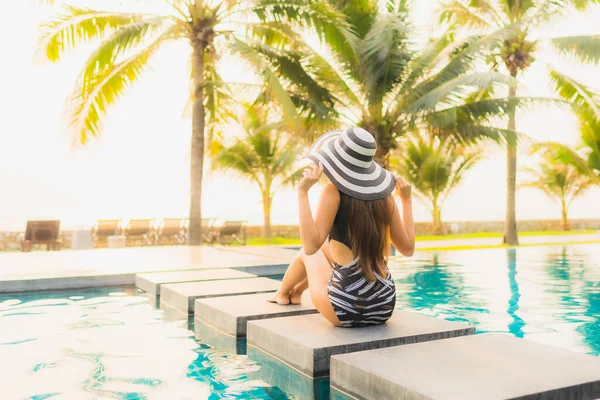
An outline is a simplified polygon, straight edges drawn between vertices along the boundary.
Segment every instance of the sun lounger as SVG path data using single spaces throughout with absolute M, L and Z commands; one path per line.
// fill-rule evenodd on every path
M 205 243 L 210 243 L 210 244 L 214 243 L 216 236 L 216 234 L 214 226 L 214 218 L 202 218 L 201 223 L 202 241 Z
M 60 221 L 55 220 L 53 221 L 27 221 L 24 239 L 21 245 L 21 251 L 26 252 L 30 252 L 33 245 L 38 244 L 46 245 L 48 251 L 53 250 L 60 250 L 62 247 L 62 242 L 59 238 Z
M 162 222 L 158 228 L 156 235 L 156 243 L 158 244 L 166 242 L 168 243 L 185 244 L 186 242 L 187 227 L 186 226 L 187 219 L 181 218 L 164 218 Z
M 245 246 L 246 242 L 245 221 L 225 221 L 223 225 L 216 230 L 216 234 L 218 238 L 220 244 L 230 244 L 234 242 L 234 241 Z M 230 236 L 232 240 L 228 241 L 227 239 Z
M 110 236 L 114 236 L 119 235 L 121 230 L 120 225 L 120 219 L 112 219 L 110 220 L 97 220 L 92 230 L 92 234 L 94 245 L 99 239 L 106 240 Z
M 154 229 L 153 225 L 154 219 L 131 219 L 128 223 L 124 231 L 125 236 L 128 244 L 132 239 L 141 239 L 144 244 L 150 245 L 154 243 Z

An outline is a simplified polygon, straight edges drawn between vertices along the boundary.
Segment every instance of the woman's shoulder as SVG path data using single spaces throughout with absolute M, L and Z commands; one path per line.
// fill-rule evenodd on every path
M 336 186 L 331 183 L 327 183 L 323 189 L 322 194 L 324 196 L 330 196 L 333 198 L 340 198 L 340 193 Z

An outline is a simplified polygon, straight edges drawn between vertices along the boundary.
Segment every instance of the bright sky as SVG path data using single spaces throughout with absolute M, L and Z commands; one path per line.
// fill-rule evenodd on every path
M 0 46 L 3 55 L 0 70 L 0 168 L 2 179 L 0 186 L 0 218 L 53 217 L 62 219 L 65 224 L 91 224 L 95 218 L 185 216 L 188 212 L 190 119 L 183 115 L 188 89 L 186 63 L 190 48 L 183 42 L 166 48 L 153 62 L 152 68 L 106 117 L 102 138 L 83 148 L 73 148 L 64 116 L 65 102 L 90 47 L 69 54 L 59 65 L 44 62 L 35 56 L 39 23 L 50 16 L 54 10 L 39 5 L 37 0 L 23 0 L 0 3 Z M 505 161 L 502 149 L 490 145 L 489 156 L 469 173 L 462 184 L 444 206 L 443 217 L 447 220 L 503 220 L 505 205 Z M 204 215 L 225 219 L 232 218 L 246 219 L 251 224 L 262 224 L 262 210 L 258 189 L 230 176 L 212 172 L 206 175 L 204 190 Z M 577 144 L 578 134 L 575 119 L 565 110 L 544 108 L 518 117 L 518 129 L 534 138 Z M 518 192 L 518 219 L 559 218 L 559 208 L 542 194 L 529 189 Z M 598 33 L 599 7 L 584 15 L 557 21 L 547 28 L 552 35 L 567 35 Z M 292 189 L 279 191 L 275 198 L 272 219 L 275 224 L 297 223 L 295 194 Z M 595 189 L 572 205 L 571 218 L 598 218 L 597 201 L 600 191 Z M 526 93 L 533 95 L 550 95 L 542 64 L 537 64 L 524 79 Z M 588 84 L 600 89 L 600 74 L 593 68 L 577 67 L 568 61 L 560 63 L 561 70 L 572 74 Z M 437 1 L 420 0 L 416 11 L 418 19 L 428 27 Z M 430 219 L 426 206 L 416 205 L 416 220 L 425 221 Z M 520 158 L 521 165 L 531 164 L 532 160 L 524 156 Z M 105 4 L 111 2 L 105 0 L 81 3 Z M 556 60 L 552 54 L 545 53 L 548 61 Z

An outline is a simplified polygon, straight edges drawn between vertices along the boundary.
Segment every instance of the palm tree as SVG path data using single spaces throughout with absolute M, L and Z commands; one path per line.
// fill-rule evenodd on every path
M 536 36 L 535 27 L 554 18 L 565 17 L 572 6 L 582 11 L 597 1 L 593 0 L 542 0 L 538 1 L 512 0 L 448 0 L 443 4 L 440 20 L 449 23 L 452 28 L 465 28 L 487 33 L 506 32 L 507 28 L 512 28 L 512 34 L 490 54 L 488 60 L 493 66 L 493 70 L 502 65 L 514 79 L 526 71 L 536 60 L 536 53 L 542 41 L 548 41 L 561 53 L 574 56 L 583 62 L 597 63 L 600 59 L 600 36 L 574 36 L 545 38 Z M 511 245 L 518 245 L 518 236 L 516 226 L 516 181 L 517 165 L 516 152 L 517 148 L 516 123 L 516 101 L 511 101 L 508 114 L 507 154 L 507 203 L 504 233 L 504 242 Z M 586 98 L 590 90 L 572 78 L 561 73 L 555 68 L 548 64 L 550 76 L 559 92 L 566 88 L 573 89 L 575 94 L 582 94 L 582 100 Z M 508 96 L 512 100 L 517 97 L 517 86 L 510 86 Z
M 425 135 L 418 133 L 401 142 L 402 150 L 397 157 L 392 159 L 392 169 L 403 175 L 408 182 L 412 184 L 416 195 L 425 203 L 429 205 L 432 216 L 434 234 L 444 234 L 445 230 L 441 215 L 441 210 L 444 202 L 450 194 L 461 182 L 465 172 L 474 166 L 482 157 L 483 153 L 481 148 L 471 147 L 447 139 L 439 136 Z
M 571 154 L 570 162 L 585 166 L 590 170 L 589 172 L 597 178 L 600 184 L 600 97 L 591 92 L 585 93 L 585 98 L 573 86 L 564 86 L 560 93 L 561 97 L 570 99 L 580 105 L 574 110 L 578 118 L 582 142 L 578 149 L 583 152 L 584 164 L 577 154 Z
M 285 126 L 282 122 L 270 123 L 268 109 L 264 106 L 260 106 L 255 103 L 245 105 L 241 123 L 247 135 L 228 147 L 221 147 L 216 153 L 212 161 L 213 169 L 229 170 L 255 183 L 259 186 L 262 195 L 264 223 L 262 236 L 271 237 L 271 207 L 277 186 L 294 183 L 301 171 L 296 167 L 301 148 L 298 141 L 291 140 L 282 132 Z
M 550 144 L 543 144 L 533 147 L 533 153 L 541 153 L 542 159 L 536 168 L 526 168 L 525 170 L 533 176 L 531 180 L 520 184 L 519 187 L 529 187 L 538 189 L 544 192 L 549 197 L 559 203 L 561 207 L 561 226 L 563 230 L 569 230 L 568 214 L 569 208 L 573 200 L 580 196 L 594 184 L 595 180 L 589 175 L 588 171 L 582 169 L 579 165 L 565 162 L 572 155 L 572 150 L 566 146 L 555 143 Z
M 231 92 L 233 88 L 248 86 L 247 82 L 225 82 L 220 75 L 217 61 L 219 57 L 232 56 L 243 59 L 266 84 L 265 92 L 279 103 L 289 126 L 296 125 L 299 114 L 320 119 L 319 110 L 332 109 L 321 104 L 331 102 L 325 89 L 320 91 L 320 97 L 311 97 L 312 81 L 308 79 L 292 83 L 281 78 L 285 69 L 298 66 L 298 57 L 291 44 L 300 40 L 289 24 L 284 23 L 278 15 L 281 2 L 277 0 L 258 0 L 251 2 L 188 0 L 165 0 L 171 12 L 161 15 L 145 13 L 98 10 L 68 6 L 59 14 L 42 26 L 43 32 L 40 43 L 46 57 L 53 62 L 59 61 L 66 52 L 76 47 L 97 40 L 98 44 L 84 65 L 70 101 L 71 126 L 75 139 L 82 144 L 101 133 L 103 116 L 128 88 L 138 81 L 154 55 L 168 42 L 183 40 L 190 44 L 192 129 L 190 171 L 190 217 L 189 244 L 201 244 L 201 198 L 205 137 L 210 136 L 215 126 L 228 117 L 238 94 Z M 344 38 L 347 26 L 341 15 L 325 2 L 318 0 L 289 0 L 284 4 L 289 18 L 299 26 L 314 26 L 317 32 Z M 296 74 L 303 78 L 302 68 L 297 68 Z M 52 4 L 56 0 L 40 0 Z M 249 75 L 246 69 L 241 71 L 244 76 Z
M 347 42 L 336 36 L 327 36 L 327 51 L 305 46 L 301 50 L 304 55 L 302 63 L 313 78 L 333 94 L 334 108 L 339 114 L 339 122 L 363 127 L 373 134 L 378 144 L 376 159 L 381 164 L 387 164 L 390 151 L 395 148 L 397 140 L 417 127 L 430 129 L 436 133 L 455 136 L 467 140 L 485 137 L 500 140 L 506 131 L 488 125 L 491 116 L 504 114 L 508 109 L 508 100 L 485 97 L 476 99 L 467 104 L 467 98 L 475 92 L 484 91 L 498 84 L 507 85 L 514 83 L 514 78 L 492 71 L 474 72 L 489 46 L 504 39 L 506 32 L 487 36 L 475 35 L 456 42 L 450 34 L 431 41 L 425 47 L 417 46 L 418 32 L 411 24 L 408 2 L 404 0 L 391 0 L 384 2 L 373 0 L 340 0 L 331 2 L 346 18 L 354 35 Z M 290 81 L 296 81 L 294 71 L 289 70 Z M 281 16 L 286 15 L 282 8 Z

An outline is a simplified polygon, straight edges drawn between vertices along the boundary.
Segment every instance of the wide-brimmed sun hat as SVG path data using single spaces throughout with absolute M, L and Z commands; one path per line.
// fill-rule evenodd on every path
M 363 200 L 376 200 L 385 198 L 394 190 L 396 182 L 394 176 L 374 161 L 377 145 L 373 135 L 361 128 L 355 127 L 350 127 L 343 130 L 336 130 L 327 132 L 317 139 L 305 157 L 317 164 L 322 164 L 324 173 L 336 187 L 340 191 L 351 197 Z

